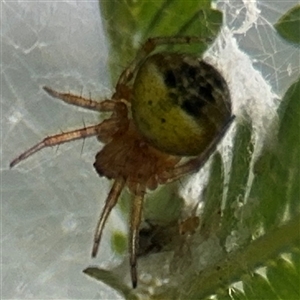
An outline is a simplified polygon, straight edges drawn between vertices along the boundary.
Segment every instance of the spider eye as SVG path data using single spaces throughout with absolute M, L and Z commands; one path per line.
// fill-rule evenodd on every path
M 184 156 L 193 156 L 201 153 L 222 129 L 231 116 L 231 105 L 229 89 L 221 74 L 212 66 L 203 61 L 188 55 L 173 53 L 159 53 L 148 57 L 138 70 L 133 87 L 132 112 L 133 119 L 138 130 L 154 147 L 168 154 Z

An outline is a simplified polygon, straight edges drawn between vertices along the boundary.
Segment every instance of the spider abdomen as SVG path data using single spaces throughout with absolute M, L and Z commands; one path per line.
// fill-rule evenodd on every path
M 202 153 L 208 145 L 218 133 L 231 116 L 231 106 L 229 89 L 221 74 L 212 66 L 194 57 L 175 53 L 159 53 L 148 57 L 139 69 L 133 86 L 132 115 L 137 128 L 144 137 L 156 148 L 166 153 L 182 156 L 193 156 Z

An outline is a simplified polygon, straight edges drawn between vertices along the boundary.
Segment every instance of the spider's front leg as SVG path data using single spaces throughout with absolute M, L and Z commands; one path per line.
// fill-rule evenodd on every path
M 97 125 L 96 125 L 83 128 L 55 135 L 54 135 L 47 137 L 26 151 L 24 152 L 16 158 L 10 163 L 10 168 L 14 167 L 16 165 L 30 156 L 44 148 L 57 145 L 78 139 L 80 139 L 95 135 L 97 135 L 97 130 L 99 130 L 99 128 L 98 128 L 101 124 Z
M 30 156 L 44 148 L 58 145 L 75 140 L 79 139 L 83 139 L 87 137 L 96 136 L 102 141 L 108 140 L 111 135 L 119 128 L 120 124 L 119 116 L 123 117 L 122 116 L 126 114 L 126 107 L 124 112 L 125 104 L 115 101 L 109 100 L 105 100 L 101 102 L 97 102 L 90 99 L 86 99 L 80 96 L 73 95 L 69 93 L 60 93 L 53 90 L 47 87 L 44 87 L 44 90 L 52 96 L 62 100 L 66 103 L 82 107 L 93 110 L 107 112 L 116 112 L 116 116 L 106 120 L 99 124 L 86 127 L 46 137 L 40 142 L 21 154 L 10 163 L 10 167 L 13 167 Z
M 109 112 L 114 111 L 116 104 L 116 102 L 111 100 L 104 100 L 100 102 L 85 98 L 80 95 L 75 95 L 70 93 L 66 93 L 58 92 L 48 87 L 44 86 L 43 88 L 47 93 L 53 97 L 61 100 L 68 104 L 81 107 L 92 110 L 96 111 L 105 112 Z

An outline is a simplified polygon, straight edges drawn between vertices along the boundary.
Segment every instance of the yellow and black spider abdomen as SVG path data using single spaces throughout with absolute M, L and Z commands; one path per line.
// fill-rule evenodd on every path
M 139 131 L 153 146 L 162 151 L 169 154 L 183 156 L 194 156 L 200 154 L 216 136 L 228 121 L 231 115 L 231 105 L 229 89 L 221 74 L 212 66 L 203 61 L 191 56 L 174 53 L 159 53 L 148 57 L 138 70 L 133 87 L 132 112 L 133 119 Z

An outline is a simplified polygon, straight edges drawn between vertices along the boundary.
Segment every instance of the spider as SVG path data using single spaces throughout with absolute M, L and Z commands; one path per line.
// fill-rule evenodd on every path
M 129 244 L 131 281 L 134 289 L 137 285 L 137 260 L 139 233 L 139 227 L 141 222 L 144 197 L 147 190 L 154 190 L 159 185 L 175 181 L 184 175 L 198 171 L 213 152 L 234 119 L 231 110 L 231 101 L 228 86 L 220 73 L 212 66 L 200 59 L 187 54 L 168 52 L 160 52 L 152 53 L 158 46 L 167 45 L 199 43 L 203 42 L 202 37 L 158 37 L 150 38 L 142 45 L 135 58 L 121 74 L 117 82 L 114 93 L 111 98 L 99 102 L 68 93 L 58 92 L 48 87 L 43 88 L 48 94 L 69 104 L 100 112 L 110 112 L 111 116 L 98 124 L 47 137 L 20 155 L 9 164 L 11 168 L 43 148 L 93 136 L 105 144 L 95 157 L 94 167 L 99 175 L 114 180 L 96 227 L 92 250 L 92 257 L 96 257 L 104 227 L 111 211 L 116 204 L 124 187 L 127 186 L 132 195 Z

